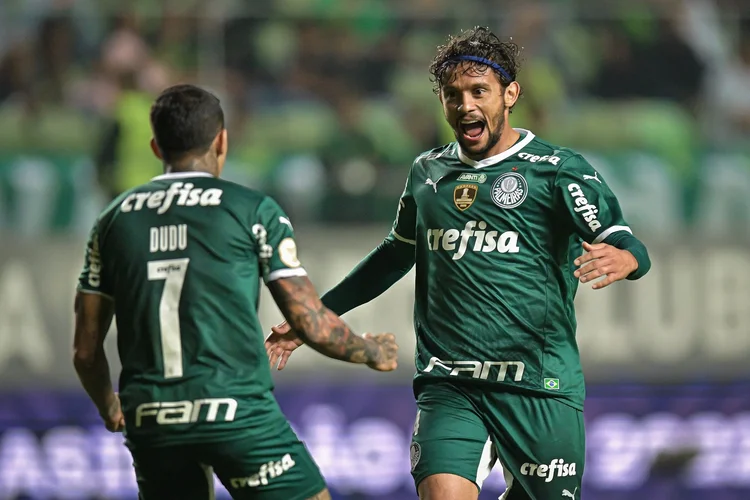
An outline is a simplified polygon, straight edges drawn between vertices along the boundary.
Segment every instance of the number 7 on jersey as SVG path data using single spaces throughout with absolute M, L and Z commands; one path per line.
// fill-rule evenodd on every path
M 181 335 L 179 319 L 179 305 L 185 277 L 190 258 L 148 261 L 148 281 L 165 280 L 159 307 L 159 318 L 164 375 L 166 379 L 182 377 L 183 373 Z

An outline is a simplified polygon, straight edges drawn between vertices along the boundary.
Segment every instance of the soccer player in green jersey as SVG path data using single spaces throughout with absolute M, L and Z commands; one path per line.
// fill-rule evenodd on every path
M 439 49 L 430 69 L 446 119 L 453 129 L 457 141 L 420 154 L 410 169 L 390 235 L 339 284 L 323 296 L 323 303 L 340 315 L 378 296 L 416 265 L 414 324 L 417 338 L 414 390 L 418 407 L 411 447 L 412 474 L 421 500 L 476 500 L 483 482 L 496 462 L 502 464 L 508 489 L 502 500 L 580 498 L 585 452 L 583 409 L 585 387 L 575 336 L 574 298 L 579 281 L 600 289 L 620 280 L 641 278 L 651 266 L 646 250 L 627 225 L 617 200 L 601 175 L 577 152 L 539 140 L 531 131 L 511 128 L 509 116 L 522 90 L 517 82 L 519 48 L 514 44 L 501 41 L 487 29 L 477 28 L 452 38 Z M 303 342 L 293 324 L 276 326 L 265 344 L 272 363 L 283 369 L 291 352 Z
M 74 364 L 83 385 L 111 431 L 124 430 L 133 459 L 141 500 L 185 500 L 213 498 L 213 468 L 234 499 L 275 500 L 331 499 L 318 468 L 285 419 L 272 394 L 272 382 L 257 313 L 261 278 L 286 318 L 303 340 L 325 356 L 388 371 L 395 369 L 397 348 L 392 334 L 356 336 L 340 318 L 322 304 L 299 261 L 291 222 L 274 200 L 257 191 L 219 179 L 227 153 L 227 135 L 219 99 L 198 87 L 182 85 L 164 90 L 151 109 L 152 150 L 164 163 L 164 174 L 119 196 L 98 218 L 91 233 L 75 302 L 76 323 Z M 121 364 L 119 396 L 113 391 L 103 341 L 115 315 Z

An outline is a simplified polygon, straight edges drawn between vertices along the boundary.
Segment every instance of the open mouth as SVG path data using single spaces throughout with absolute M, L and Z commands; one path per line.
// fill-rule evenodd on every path
M 463 136 L 467 139 L 471 141 L 476 141 L 480 138 L 483 133 L 485 129 L 485 123 L 482 121 L 476 120 L 459 123 L 459 127 Z

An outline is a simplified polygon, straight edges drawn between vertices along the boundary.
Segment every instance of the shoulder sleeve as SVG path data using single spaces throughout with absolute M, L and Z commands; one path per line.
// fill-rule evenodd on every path
M 412 245 L 416 245 L 416 217 L 417 211 L 412 189 L 412 173 L 415 166 L 411 165 L 404 190 L 399 200 L 398 204 L 396 217 L 391 230 L 391 235 L 397 240 Z
M 113 287 L 110 279 L 106 276 L 103 258 L 102 259 L 101 228 L 102 223 L 100 218 L 95 223 L 90 233 L 86 246 L 83 269 L 80 274 L 77 288 L 79 292 L 100 294 L 111 299 L 113 298 Z
M 265 197 L 258 206 L 256 214 L 256 219 L 252 227 L 253 236 L 257 245 L 258 257 L 264 279 L 266 283 L 282 278 L 308 275 L 298 259 L 297 246 L 290 220 L 275 200 L 269 197 Z
M 590 243 L 601 243 L 612 234 L 623 231 L 633 234 L 625 220 L 620 206 L 616 197 L 600 174 L 580 155 L 576 154 L 562 162 L 555 180 L 555 193 L 557 200 L 557 206 L 575 229 L 580 238 Z

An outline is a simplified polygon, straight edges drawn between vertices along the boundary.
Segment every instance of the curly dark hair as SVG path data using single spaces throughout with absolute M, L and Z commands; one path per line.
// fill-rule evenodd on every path
M 502 41 L 487 28 L 478 26 L 455 36 L 451 35 L 445 45 L 438 46 L 436 55 L 429 68 L 433 90 L 438 95 L 443 85 L 454 76 L 453 70 L 462 61 L 456 58 L 463 56 L 468 56 L 486 59 L 499 65 L 507 75 L 493 69 L 504 88 L 516 79 L 521 65 L 521 48 L 511 40 Z M 471 62 L 466 66 L 467 71 L 479 65 L 485 70 L 486 66 L 479 62 Z

